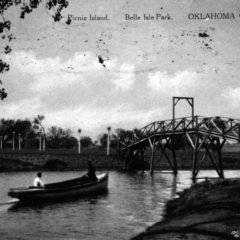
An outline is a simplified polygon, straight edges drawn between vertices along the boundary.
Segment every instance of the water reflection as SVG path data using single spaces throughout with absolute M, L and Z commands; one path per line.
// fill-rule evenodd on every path
M 173 176 L 172 183 L 171 194 L 171 198 L 174 198 L 176 195 L 177 190 L 177 186 L 178 176 L 174 175 Z
M 22 240 L 29 239 L 33 240 L 44 239 L 60 239 L 109 240 L 115 239 L 122 240 L 128 239 L 143 230 L 148 226 L 161 219 L 163 215 L 165 205 L 167 201 L 175 196 L 177 192 L 189 187 L 192 183 L 190 171 L 180 171 L 177 177 L 170 173 L 156 171 L 152 176 L 147 172 L 139 172 L 135 174 L 125 174 L 112 171 L 109 175 L 109 191 L 101 195 L 61 202 L 47 203 L 40 205 L 16 205 L 12 207 L 7 211 L 0 211 L 0 228 L 1 236 L 8 240 L 21 236 Z M 6 202 L 7 188 L 17 186 L 19 182 L 22 182 L 22 176 L 25 180 L 32 179 L 33 173 L 15 173 L 13 174 L 0 174 L 0 202 Z M 46 176 L 53 181 L 63 177 L 67 179 L 74 177 L 79 174 L 75 172 L 47 173 Z M 202 173 L 212 175 L 211 171 Z M 239 172 L 231 175 L 236 177 Z

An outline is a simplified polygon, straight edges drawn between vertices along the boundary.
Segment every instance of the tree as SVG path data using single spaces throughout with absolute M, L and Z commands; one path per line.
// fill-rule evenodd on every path
M 62 138 L 67 137 L 65 138 L 71 137 L 71 131 L 72 130 L 68 129 L 65 130 L 61 128 L 56 126 L 53 126 L 48 130 L 48 134 L 47 134 L 49 138 Z
M 107 134 L 103 134 L 101 138 L 100 139 L 100 143 L 102 147 L 106 147 L 107 145 L 107 141 L 108 135 Z
M 70 129 L 67 129 L 65 130 L 61 128 L 56 126 L 52 126 L 48 131 L 47 135 L 48 147 L 51 148 L 71 148 L 77 145 L 77 139 L 72 136 L 72 133 Z
M 125 130 L 120 128 L 116 130 L 118 137 L 119 142 L 123 144 L 127 144 L 130 143 L 133 137 L 133 135 L 134 131 L 129 130 Z
M 113 134 L 111 134 L 110 137 L 110 147 L 112 148 L 116 148 L 118 145 L 118 136 Z M 108 134 L 103 134 L 101 138 L 100 139 L 100 143 L 102 147 L 107 147 L 107 144 Z
M 19 7 L 21 11 L 19 18 L 24 19 L 26 14 L 28 14 L 39 7 L 40 4 L 45 4 L 45 8 L 49 11 L 52 11 L 52 17 L 56 22 L 61 20 L 62 16 L 61 14 L 62 10 L 68 6 L 68 1 L 66 0 L 1 0 L 0 3 L 0 35 L 1 41 L 4 41 L 5 46 L 0 53 L 1 55 L 4 54 L 8 54 L 11 52 L 11 48 L 9 45 L 10 42 L 16 38 L 10 33 L 11 25 L 11 20 L 9 20 L 5 18 L 5 14 L 8 9 L 12 7 Z M 9 64 L 0 59 L 0 74 L 7 72 L 10 68 Z M 7 94 L 4 88 L 0 88 L 0 99 L 2 100 L 6 98 Z M 68 16 L 66 23 L 69 24 L 71 23 L 71 20 Z M 0 80 L 0 84 L 2 84 L 1 78 Z
M 119 144 L 119 143 L 124 144 L 126 144 L 130 142 L 130 141 L 133 137 L 133 131 L 129 130 L 125 130 L 120 128 L 118 129 L 116 129 L 116 134 L 111 134 L 110 139 L 110 147 L 113 148 L 117 148 Z M 106 147 L 107 145 L 107 140 L 108 136 L 107 134 L 103 134 L 100 138 L 100 143 L 102 147 Z
M 215 120 L 213 120 L 217 127 L 223 131 L 226 131 L 224 130 L 228 127 L 227 126 L 226 120 L 222 119 L 222 118 L 218 116 L 213 119 Z
M 42 123 L 45 118 L 45 116 L 43 115 L 38 115 L 35 119 L 34 117 L 33 123 L 33 127 L 37 132 L 38 133 L 43 133 L 45 136 L 46 132 L 45 134 L 45 128 L 44 128 Z
M 83 136 L 83 138 L 82 136 L 80 142 L 81 140 L 81 146 L 86 147 L 88 147 L 92 145 L 93 143 L 92 139 L 91 138 L 87 136 Z
M 111 135 L 110 147 L 113 148 L 117 148 L 118 146 L 118 136 L 114 134 Z
M 28 133 L 32 130 L 33 130 L 32 124 L 30 120 L 26 119 L 25 120 L 17 119 L 17 121 L 15 123 L 15 132 L 18 133 L 19 133 L 23 136 L 21 137 L 27 136 Z
M 25 145 L 26 141 L 31 140 L 32 144 L 33 143 L 33 139 L 35 139 L 36 135 L 34 132 L 33 127 L 31 121 L 27 119 L 23 120 L 19 119 L 15 120 L 11 119 L 1 119 L 0 122 L 0 136 L 2 137 L 4 145 L 6 146 L 7 145 L 12 144 L 13 132 L 15 132 L 15 137 L 18 138 L 20 133 L 20 136 L 22 140 L 22 145 Z
M 11 146 L 9 145 L 13 143 L 12 142 L 13 133 L 15 130 L 15 121 L 11 119 L 6 119 L 8 120 L 2 119 L 1 118 L 1 122 L 0 133 L 2 137 L 3 141 L 3 145 L 9 147 Z

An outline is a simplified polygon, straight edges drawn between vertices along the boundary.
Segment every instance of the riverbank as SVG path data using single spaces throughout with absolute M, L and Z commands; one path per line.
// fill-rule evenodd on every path
M 113 153 L 107 157 L 105 152 L 101 151 L 92 151 L 81 153 L 82 154 L 61 151 L 57 152 L 55 151 L 53 152 L 0 152 L 0 172 L 25 171 L 39 171 L 37 170 L 46 171 L 62 171 L 60 170 L 68 171 L 81 170 L 87 168 L 87 161 L 91 161 L 97 169 L 110 169 L 114 170 L 122 168 L 122 163 L 116 153 Z
M 2 149 L 0 152 L 0 172 L 13 171 L 25 171 L 48 170 L 62 170 L 69 171 L 85 169 L 86 167 L 86 162 L 90 160 L 98 169 L 104 169 L 121 170 L 123 167 L 123 162 L 120 158 L 117 149 L 111 149 L 109 157 L 106 154 L 106 149 L 99 147 L 93 147 L 89 148 L 81 148 L 81 154 L 78 154 L 78 149 L 48 149 L 39 153 L 38 149 L 20 149 L 22 150 Z M 240 147 L 239 143 L 234 145 L 226 145 L 223 150 L 222 155 L 223 165 L 224 169 L 240 169 Z M 179 171 L 180 170 L 192 169 L 192 149 L 181 149 L 176 151 L 177 162 Z M 159 160 L 161 154 L 160 151 L 156 151 L 154 165 L 155 169 L 162 170 L 170 170 L 169 164 L 167 160 L 164 156 Z M 205 160 L 201 166 L 202 169 L 213 169 L 212 162 L 208 159 Z M 150 162 L 151 156 L 151 152 L 148 148 L 144 153 L 144 157 L 145 161 Z M 170 150 L 166 150 L 169 157 L 171 159 L 172 154 Z M 199 159 L 201 159 L 201 155 L 204 152 L 199 152 Z
M 165 215 L 163 221 L 157 223 L 150 227 L 144 232 L 131 239 L 133 240 L 140 240 L 167 239 L 178 240 L 182 239 L 195 240 L 211 240 L 228 239 L 226 240 L 235 239 L 240 239 L 240 179 L 228 179 L 222 180 L 207 180 L 201 183 L 199 183 L 184 191 L 178 194 L 178 198 L 169 201 L 166 206 Z

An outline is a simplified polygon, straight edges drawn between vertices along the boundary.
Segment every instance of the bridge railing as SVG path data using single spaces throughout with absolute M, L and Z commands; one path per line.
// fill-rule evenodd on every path
M 204 132 L 208 131 L 209 133 L 224 137 L 225 138 L 229 138 L 235 140 L 240 140 L 240 120 L 238 119 L 234 119 L 223 117 L 207 117 L 209 118 L 204 117 L 199 119 L 200 120 L 198 125 L 197 126 L 198 130 L 204 131 Z
M 185 132 L 194 132 L 198 131 L 207 134 L 211 135 L 220 136 L 224 138 L 228 138 L 234 140 L 240 140 L 240 119 L 234 119 L 223 117 L 214 117 L 192 116 L 190 117 L 186 117 L 160 121 L 153 122 L 142 128 L 138 129 L 134 131 L 131 138 L 127 139 L 126 146 L 131 145 L 144 140 L 154 135 L 163 135 L 182 134 Z

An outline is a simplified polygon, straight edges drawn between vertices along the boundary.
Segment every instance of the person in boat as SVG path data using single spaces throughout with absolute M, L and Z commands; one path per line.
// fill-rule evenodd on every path
M 40 188 L 45 186 L 41 178 L 42 177 L 42 173 L 40 172 L 38 172 L 37 175 L 38 176 L 34 179 L 33 186 L 36 187 Z
M 98 179 L 96 176 L 95 169 L 94 165 L 90 162 L 92 161 L 88 161 L 87 163 L 88 167 L 88 171 L 86 175 L 87 176 L 89 180 L 93 181 L 97 181 Z

